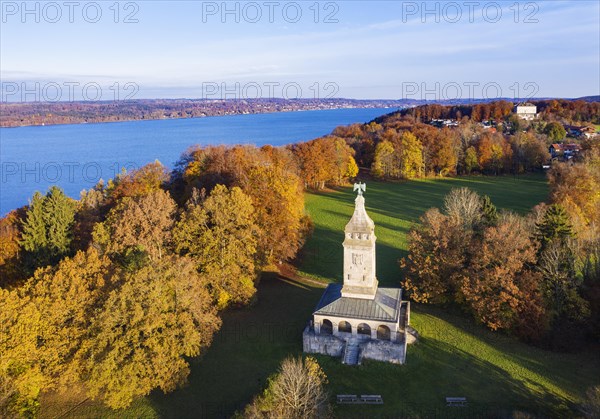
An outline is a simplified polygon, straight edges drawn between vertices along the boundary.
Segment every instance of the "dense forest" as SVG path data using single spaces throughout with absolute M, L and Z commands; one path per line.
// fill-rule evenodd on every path
M 478 173 L 485 175 L 541 170 L 550 160 L 548 144 L 565 139 L 564 123 L 573 123 L 571 109 L 547 109 L 535 121 L 521 121 L 508 114 L 493 119 L 487 126 L 462 114 L 457 127 L 437 128 L 424 117 L 429 108 L 390 114 L 375 121 L 336 128 L 331 135 L 286 147 L 222 146 L 195 146 L 186 151 L 170 172 L 157 161 L 82 192 L 79 200 L 68 198 L 58 186 L 33 196 L 28 206 L 13 211 L 0 220 L 0 400 L 0 414 L 4 417 L 36 414 L 40 393 L 77 386 L 113 408 L 125 407 L 157 387 L 168 393 L 184 383 L 190 371 L 187 358 L 204 353 L 221 324 L 220 311 L 253 304 L 261 271 L 294 260 L 311 231 L 311 221 L 304 211 L 304 188 L 322 189 L 346 184 L 358 176 L 393 180 Z M 582 152 L 572 159 L 552 161 L 549 173 L 550 202 L 538 205 L 529 216 L 498 212 L 491 201 L 468 190 L 454 190 L 446 199 L 444 208 L 429 210 L 410 234 L 410 254 L 401 262 L 406 274 L 402 284 L 414 301 L 457 305 L 491 329 L 505 331 L 534 344 L 562 350 L 599 338 L 600 326 L 600 137 L 581 140 Z M 314 368 L 290 360 L 286 369 Z M 491 109 L 509 109 L 508 103 L 485 105 Z
M 513 103 L 505 101 L 497 101 L 497 102 L 468 105 L 462 105 L 446 106 L 435 104 L 406 109 L 401 112 L 402 115 L 410 115 L 420 120 L 444 119 L 448 118 L 461 120 L 464 116 L 475 122 L 481 122 L 487 120 L 502 120 L 511 116 L 513 109 Z M 538 118 L 547 121 L 568 121 L 572 123 L 586 122 L 600 125 L 600 101 L 552 99 L 553 100 L 531 101 L 531 103 L 537 106 Z M 386 119 L 385 115 L 380 119 Z
M 583 150 L 592 148 L 592 137 L 568 138 L 564 125 L 576 123 L 591 125 L 600 119 L 600 102 L 554 101 L 543 109 L 535 120 L 529 121 L 518 118 L 514 113 L 512 103 L 502 101 L 470 106 L 451 106 L 429 105 L 407 109 L 380 117 L 366 124 L 355 124 L 336 128 L 331 135 L 291 146 L 298 159 L 302 177 L 307 187 L 321 188 L 328 184 L 339 185 L 340 175 L 345 169 L 350 176 L 355 171 L 354 164 L 369 171 L 373 177 L 381 179 L 408 179 L 429 176 L 450 176 L 476 173 L 496 175 L 501 174 L 540 171 L 554 159 L 561 156 L 551 156 L 549 148 L 553 143 L 574 142 Z M 437 126 L 442 117 L 453 124 L 450 126 Z M 343 142 L 351 148 L 349 156 L 342 153 Z M 477 117 L 474 121 L 469 115 L 477 112 Z M 575 120 L 569 117 L 585 118 Z

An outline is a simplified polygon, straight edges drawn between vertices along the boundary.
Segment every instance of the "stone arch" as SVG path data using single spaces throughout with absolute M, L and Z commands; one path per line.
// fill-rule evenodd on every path
M 371 328 L 368 324 L 364 323 L 360 323 L 357 327 L 357 333 L 366 335 L 370 337 L 371 335 Z
M 338 331 L 341 332 L 345 332 L 352 333 L 352 327 L 350 323 L 346 321 L 341 321 L 338 326 Z
M 326 334 L 331 335 L 333 332 L 333 325 L 331 321 L 327 319 L 323 319 L 320 328 L 320 333 L 322 334 Z
M 384 325 L 380 325 L 377 329 L 377 339 L 382 340 L 390 340 L 391 338 L 391 332 L 389 327 Z

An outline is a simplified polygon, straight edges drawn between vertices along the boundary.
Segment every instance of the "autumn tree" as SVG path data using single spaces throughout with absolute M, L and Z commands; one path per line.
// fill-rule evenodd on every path
M 258 247 L 261 263 L 275 263 L 288 260 L 296 255 L 305 239 L 304 198 L 299 177 L 282 166 L 272 165 L 270 166 L 256 166 L 249 170 L 247 181 L 240 185 L 246 194 L 251 197 L 256 213 L 256 221 L 259 227 Z
M 337 185 L 341 184 L 349 179 L 354 178 L 358 173 L 358 167 L 354 158 L 354 150 L 350 147 L 347 144 L 342 138 L 334 138 L 333 143 L 336 158 L 335 161 L 335 175 L 334 180 Z
M 24 211 L 20 210 L 13 210 L 0 219 L 0 288 L 5 288 L 14 284 L 19 280 L 23 278 L 23 272 L 20 241 L 21 241 L 21 235 L 20 228 Z
M 311 141 L 294 145 L 293 150 L 298 159 L 302 177 L 306 185 L 316 189 L 322 189 L 327 183 L 338 185 L 350 178 L 355 177 L 358 173 L 358 167 L 353 157 L 354 151 L 342 138 L 336 137 L 322 137 Z
M 337 127 L 332 134 L 339 137 L 343 138 L 350 147 L 352 147 L 355 153 L 354 157 L 357 164 L 362 167 L 371 167 L 373 162 L 376 143 L 376 141 L 382 130 L 382 125 L 373 121 L 368 124 L 364 125 L 355 124 L 351 127 L 357 126 L 350 131 L 345 129 L 347 127 Z
M 176 205 L 168 192 L 159 189 L 148 194 L 133 198 L 127 197 L 122 199 L 110 212 L 105 222 L 96 225 L 94 232 L 94 240 L 107 252 L 118 257 L 126 256 L 128 250 L 138 248 L 145 252 L 152 261 L 162 258 L 167 252 L 171 243 L 171 232 L 174 222 L 174 217 L 176 209 Z
M 325 144 L 321 141 L 317 139 L 310 142 L 297 144 L 294 148 L 294 154 L 298 157 L 300 166 L 302 179 L 307 187 L 311 187 L 315 189 L 322 189 L 330 176 L 333 155 L 328 155 L 324 148 Z
M 166 168 L 157 160 L 157 161 L 145 165 L 138 169 L 123 173 L 115 177 L 115 179 L 109 183 L 107 191 L 109 197 L 114 201 L 127 197 L 133 198 L 143 196 L 157 191 L 162 188 L 169 179 L 169 175 Z
M 402 284 L 413 300 L 425 303 L 441 303 L 454 302 L 468 309 L 476 319 L 492 329 L 514 330 L 522 339 L 539 343 L 549 327 L 549 316 L 541 284 L 543 276 L 535 268 L 538 244 L 533 239 L 533 222 L 513 214 L 498 214 L 489 198 L 482 198 L 472 191 L 465 188 L 452 190 L 445 198 L 444 210 L 445 214 L 434 208 L 427 211 L 420 219 L 420 225 L 414 227 L 409 234 L 409 255 L 400 262 L 406 276 Z
M 81 348 L 89 343 L 91 322 L 101 307 L 110 283 L 111 268 L 108 259 L 100 257 L 93 248 L 86 252 L 79 252 L 72 258 L 64 258 L 58 266 L 39 269 L 24 286 L 13 292 L 0 293 L 0 321 L 3 326 L 0 330 L 0 380 L 12 383 L 11 410 L 31 411 L 35 409 L 40 392 L 67 388 L 74 383 L 79 383 L 83 372 Z
M 443 209 L 453 223 L 467 229 L 472 229 L 479 224 L 483 216 L 482 209 L 482 199 L 477 193 L 468 188 L 460 188 L 456 189 L 452 189 L 444 198 L 444 202 Z
M 185 357 L 199 356 L 202 349 L 210 345 L 214 332 L 219 329 L 221 323 L 206 289 L 204 278 L 196 272 L 195 265 L 190 259 L 166 256 L 153 266 L 146 266 L 135 272 L 124 273 L 119 287 L 110 292 L 102 310 L 93 320 L 90 331 L 93 337 L 80 351 L 85 360 L 85 384 L 91 398 L 99 398 L 112 408 L 125 408 L 137 397 L 147 395 L 157 387 L 168 393 L 185 383 L 189 372 L 189 366 Z
M 435 137 L 436 141 L 427 148 L 427 152 L 430 154 L 429 161 L 426 165 L 432 171 L 436 174 L 442 176 L 450 174 L 455 174 L 458 161 L 458 156 L 452 134 L 448 129 L 439 130 L 439 134 Z
M 600 237 L 596 237 L 586 241 L 577 255 L 579 268 L 581 273 L 582 281 L 582 295 L 589 304 L 590 310 L 590 326 L 592 339 L 600 337 Z
M 191 259 L 168 257 L 135 271 L 125 271 L 113 265 L 107 257 L 100 256 L 93 247 L 86 252 L 79 252 L 72 258 L 66 257 L 57 266 L 39 269 L 25 286 L 11 292 L 0 289 L 0 320 L 4 326 L 0 330 L 0 391 L 9 387 L 10 410 L 35 413 L 36 400 L 41 392 L 53 390 L 68 391 L 73 385 L 82 386 L 90 397 L 100 398 L 113 408 L 126 407 L 136 396 L 148 394 L 154 387 L 169 391 L 186 380 L 189 368 L 184 357 L 197 356 L 201 349 L 209 345 L 213 334 L 220 324 L 203 278 L 197 273 Z M 1 401 L 7 393 L 0 393 Z
M 483 216 L 482 209 L 482 200 L 476 193 L 466 188 L 454 189 L 444 198 L 444 214 L 435 208 L 428 210 L 420 219 L 420 225 L 414 227 L 409 233 L 409 255 L 400 262 L 405 271 L 405 278 L 403 286 L 415 301 L 437 303 L 452 301 L 456 298 L 458 289 L 457 280 L 468 260 L 475 229 L 480 223 Z
M 477 319 L 493 330 L 500 329 L 511 329 L 517 321 L 520 312 L 525 303 L 530 296 L 523 293 L 520 282 L 522 278 L 536 275 L 529 268 L 536 260 L 536 245 L 530 238 L 523 220 L 517 216 L 509 214 L 503 216 L 498 225 L 487 228 L 484 232 L 481 242 L 475 240 L 472 244 L 476 247 L 470 251 L 472 255 L 468 267 L 460 279 L 460 301 L 467 305 L 473 312 Z
M 19 296 L 16 290 L 11 291 L 0 288 L 0 337 L 0 415 L 4 418 L 33 417 L 37 414 L 39 407 L 38 397 L 46 385 L 47 381 L 35 364 L 35 356 L 36 350 L 35 333 L 37 320 L 35 316 L 35 308 L 27 304 Z
M 401 261 L 401 266 L 405 272 L 405 277 L 402 286 L 414 301 L 426 303 L 439 303 L 451 301 L 456 290 L 455 279 L 467 257 L 466 251 L 472 232 L 464 229 L 451 218 L 434 208 L 427 211 L 420 219 L 420 225 L 410 230 L 409 235 L 409 255 Z
M 593 155 L 581 163 L 575 164 L 558 163 L 553 165 L 549 174 L 550 196 L 553 203 L 560 204 L 569 214 L 576 230 L 581 231 L 588 228 L 600 228 L 600 192 L 600 160 L 594 160 Z
M 209 193 L 218 183 L 229 187 L 238 186 L 251 198 L 255 209 L 259 228 L 258 247 L 261 263 L 280 262 L 294 257 L 304 240 L 307 225 L 304 213 L 303 188 L 297 165 L 291 151 L 285 148 L 269 147 L 256 148 L 236 146 L 232 148 L 222 147 L 197 147 L 187 152 L 177 164 L 174 176 L 183 184 L 186 191 L 183 195 L 189 197 L 195 187 L 199 190 L 203 188 Z M 234 149 L 238 155 L 237 161 L 231 157 Z
M 548 137 L 551 142 L 557 142 L 563 140 L 566 136 L 566 132 L 563 126 L 559 122 L 552 121 L 545 126 L 544 132 Z
M 191 257 L 199 270 L 208 280 L 208 285 L 220 309 L 230 304 L 247 304 L 256 291 L 254 284 L 256 280 L 257 238 L 259 231 L 256 221 L 256 214 L 251 198 L 238 187 L 228 188 L 223 185 L 217 185 L 205 201 L 197 204 L 191 203 L 174 229 L 174 239 L 176 251 Z
M 531 132 L 523 133 L 520 132 L 510 138 L 513 150 L 513 157 L 515 168 L 518 172 L 531 171 L 541 169 L 543 164 L 549 162 L 550 156 L 548 149 L 544 141 Z
M 194 189 L 210 191 L 219 183 L 227 186 L 240 185 L 247 182 L 249 169 L 256 165 L 267 165 L 277 160 L 291 171 L 297 172 L 296 162 L 286 151 L 282 152 L 275 148 L 266 146 L 259 149 L 253 146 L 236 145 L 232 147 L 218 146 L 193 147 L 184 153 L 176 165 L 171 183 L 176 190 L 176 196 L 181 204 L 185 203 Z
M 88 190 L 81 191 L 79 201 L 77 201 L 77 207 L 75 217 L 73 246 L 75 250 L 85 250 L 91 243 L 93 239 L 92 235 L 95 225 L 103 221 L 108 213 L 111 202 L 107 195 L 108 193 L 104 184 L 101 180 L 96 186 Z
M 375 177 L 382 178 L 386 177 L 393 178 L 400 178 L 400 161 L 394 147 L 390 141 L 382 141 L 376 145 L 373 163 L 371 169 L 372 173 Z
M 465 171 L 467 175 L 471 174 L 474 171 L 480 168 L 478 156 L 475 147 L 471 146 L 466 149 L 464 159 L 464 163 L 463 163 Z
M 408 179 L 417 178 L 423 176 L 424 167 L 423 156 L 423 148 L 421 142 L 411 133 L 405 130 L 400 139 L 401 144 L 400 149 L 400 170 L 402 177 Z
M 319 418 L 327 416 L 329 409 L 326 392 L 323 385 L 327 383 L 327 377 L 315 359 L 308 356 L 304 361 L 300 358 L 287 358 L 283 361 L 277 374 L 269 378 L 269 384 L 264 393 L 256 398 L 244 411 L 244 417 L 253 419 L 264 418 L 288 418 L 292 419 Z
M 509 143 L 506 140 L 501 134 L 485 134 L 480 137 L 477 143 L 477 152 L 479 159 L 479 164 L 481 168 L 489 173 L 497 174 L 505 170 L 509 170 L 512 162 L 512 150 Z

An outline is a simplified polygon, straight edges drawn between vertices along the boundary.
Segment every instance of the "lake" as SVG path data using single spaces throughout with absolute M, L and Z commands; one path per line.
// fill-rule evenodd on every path
M 81 190 L 91 188 L 101 179 L 108 180 L 120 172 L 122 168 L 133 169 L 156 160 L 171 168 L 185 150 L 192 145 L 227 144 L 283 145 L 312 139 L 330 133 L 336 126 L 367 121 L 396 109 L 338 109 L 326 110 L 226 116 L 189 119 L 177 119 L 88 124 L 43 126 L 12 128 L 0 128 L 0 215 L 26 204 L 35 191 L 45 193 L 51 185 L 58 185 L 71 197 L 78 198 Z

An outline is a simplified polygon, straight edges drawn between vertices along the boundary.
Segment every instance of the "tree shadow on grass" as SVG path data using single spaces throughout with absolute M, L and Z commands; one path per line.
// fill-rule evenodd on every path
M 250 308 L 228 310 L 222 314 L 223 324 L 206 353 L 201 357 L 189 359 L 191 372 L 184 387 L 166 395 L 159 391 L 153 392 L 149 399 L 162 418 L 209 418 L 229 417 L 237 410 L 242 410 L 247 403 L 266 386 L 267 378 L 276 371 L 281 361 L 288 355 L 298 355 L 302 353 L 302 333 L 323 290 L 280 277 L 273 273 L 265 273 L 262 278 L 258 288 L 258 299 L 256 304 Z
M 450 313 L 440 307 L 412 304 L 412 311 L 426 317 L 432 316 L 459 330 L 459 334 L 453 333 L 459 337 L 467 337 L 473 339 L 473 347 L 489 348 L 497 352 L 496 356 L 502 357 L 507 370 L 511 370 L 518 375 L 513 377 L 514 382 L 521 382 L 530 389 L 531 397 L 528 403 L 533 403 L 542 416 L 572 416 L 577 408 L 574 399 L 581 397 L 587 388 L 597 383 L 600 372 L 600 361 L 594 349 L 568 354 L 553 352 L 529 345 L 501 332 L 493 332 L 476 323 L 465 315 Z M 453 340 L 446 330 L 429 330 L 429 334 L 436 336 L 447 335 L 442 338 L 447 342 Z M 559 396 L 556 392 L 561 392 L 572 397 Z M 464 342 L 456 342 L 457 347 Z M 483 356 L 491 356 L 489 352 Z
M 365 194 L 367 212 L 395 218 L 401 217 L 409 221 L 416 221 L 424 212 L 433 207 L 442 207 L 444 196 L 454 188 L 467 187 L 481 194 L 489 195 L 493 202 L 500 208 L 510 208 L 520 213 L 526 213 L 535 205 L 547 199 L 548 191 L 546 179 L 541 175 L 530 175 L 526 176 L 501 176 L 442 178 L 415 180 L 397 183 L 371 181 L 367 186 L 367 190 Z M 341 203 L 353 205 L 354 195 L 351 187 L 339 189 L 332 193 L 318 195 Z
M 424 338 L 417 345 L 409 346 L 406 366 L 398 366 L 376 362 L 368 362 L 356 368 L 344 366 L 329 359 L 318 358 L 331 378 L 346 374 L 345 380 L 331 380 L 330 390 L 333 398 L 337 394 L 380 394 L 384 401 L 384 406 L 336 406 L 336 415 L 340 417 L 479 417 L 483 418 L 498 417 L 510 417 L 513 411 L 518 410 L 545 417 L 553 413 L 548 411 L 548 406 L 562 403 L 563 401 L 549 394 L 541 396 L 533 393 L 522 383 L 513 379 L 511 375 L 491 363 L 481 359 L 439 340 Z M 445 397 L 467 397 L 467 407 L 447 407 Z
M 313 276 L 327 279 L 333 282 L 342 282 L 343 268 L 343 248 L 342 244 L 344 237 L 343 233 L 317 227 L 313 233 L 313 237 L 302 250 L 299 263 L 303 273 Z M 379 239 L 376 243 L 376 256 L 377 276 L 381 285 L 399 287 L 402 276 L 398 261 L 407 255 L 406 250 L 386 244 Z

